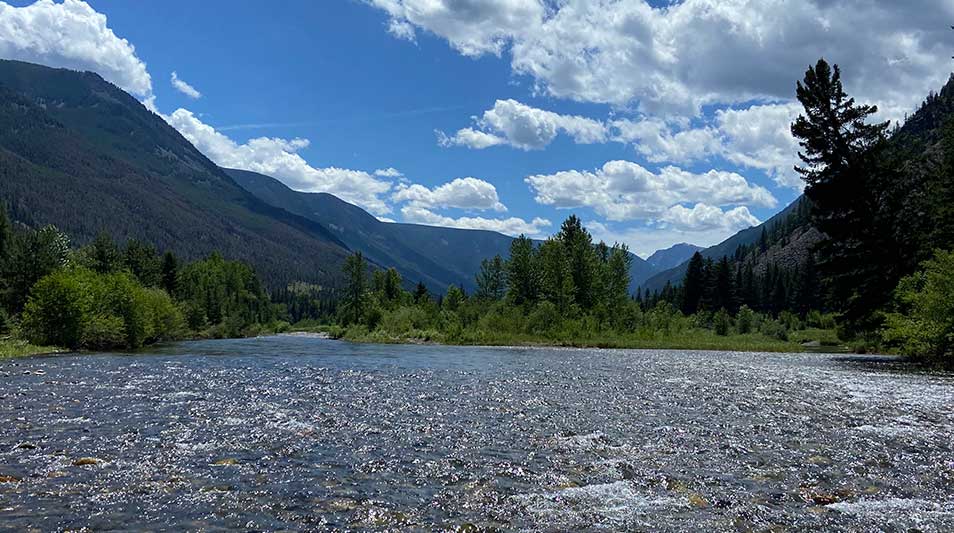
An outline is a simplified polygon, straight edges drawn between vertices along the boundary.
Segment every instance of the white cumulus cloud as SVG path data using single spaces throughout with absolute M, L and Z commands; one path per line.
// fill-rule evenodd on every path
M 97 12 L 85 2 L 78 0 L 65 0 L 61 3 L 56 3 L 51 0 L 41 0 L 24 7 L 15 7 L 0 1 L 0 57 L 77 70 L 90 70 L 96 72 L 112 83 L 145 100 L 152 98 L 152 82 L 144 62 L 137 57 L 134 46 L 125 39 L 119 38 L 107 25 L 107 16 Z
M 312 192 L 328 192 L 367 209 L 374 214 L 385 214 L 391 211 L 383 196 L 391 190 L 392 184 L 363 171 L 333 167 L 321 168 L 310 165 L 296 152 L 310 145 L 307 139 L 287 139 L 263 137 L 253 138 L 243 144 L 238 143 L 200 120 L 191 111 L 181 108 L 164 118 L 199 150 L 220 166 L 254 171 L 277 178 L 293 189 Z
M 455 218 L 438 214 L 424 207 L 413 204 L 407 204 L 401 210 L 403 222 L 466 229 L 473 229 L 494 231 L 508 235 L 515 236 L 522 234 L 533 237 L 540 237 L 544 231 L 552 225 L 550 221 L 536 216 L 530 221 L 516 217 L 501 219 L 478 217 L 465 217 Z
M 821 56 L 843 66 L 848 92 L 881 106 L 886 117 L 899 118 L 945 81 L 949 69 L 943 67 L 950 59 L 949 21 L 954 20 L 954 2 L 943 0 L 868 0 L 686 0 L 653 7 L 645 0 L 560 0 L 369 0 L 372 4 L 385 11 L 393 22 L 435 34 L 466 56 L 509 53 L 512 71 L 531 77 L 537 90 L 561 98 L 636 108 L 654 115 L 696 116 L 703 105 L 787 100 L 794 96 L 794 80 L 799 79 L 807 66 Z
M 177 72 L 173 71 L 170 80 L 173 87 L 178 91 L 192 99 L 196 99 L 201 98 L 202 94 L 191 85 L 178 77 Z
M 568 170 L 546 175 L 532 175 L 525 179 L 540 204 L 563 208 L 588 207 L 610 220 L 617 221 L 648 219 L 661 221 L 669 209 L 677 204 L 703 202 L 717 206 L 742 205 L 766 207 L 777 207 L 777 200 L 767 189 L 750 183 L 738 173 L 711 170 L 701 174 L 689 172 L 673 166 L 664 167 L 657 175 L 634 162 L 616 160 L 608 162 L 595 171 Z
M 419 207 L 434 208 L 456 208 L 472 210 L 485 210 L 506 211 L 507 209 L 500 201 L 495 187 L 490 182 L 471 177 L 455 179 L 432 189 L 419 184 L 406 185 L 401 183 L 391 197 L 395 202 L 409 202 Z
M 757 225 L 761 222 L 750 213 L 747 207 L 741 206 L 728 210 L 702 203 L 697 203 L 690 209 L 682 205 L 677 205 L 670 207 L 660 220 L 673 226 L 678 229 L 690 231 L 702 231 L 716 229 L 723 229 L 729 231 L 736 231 Z
M 589 118 L 573 115 L 565 115 L 532 107 L 512 99 L 496 101 L 494 107 L 484 112 L 482 116 L 474 119 L 480 129 L 466 128 L 459 130 L 453 137 L 441 136 L 441 144 L 445 146 L 458 145 L 479 149 L 505 143 L 517 148 L 525 150 L 542 149 L 551 143 L 560 132 L 569 136 L 578 144 L 602 143 L 608 139 L 605 124 Z

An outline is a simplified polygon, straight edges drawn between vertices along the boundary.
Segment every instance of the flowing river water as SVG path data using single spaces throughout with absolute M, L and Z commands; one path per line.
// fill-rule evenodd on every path
M 765 531 L 769 530 L 946 531 L 954 528 L 954 375 L 915 370 L 888 358 L 746 353 L 362 345 L 291 336 L 253 339 L 178 343 L 137 355 L 103 354 L 0 360 L 0 530 L 220 530 L 560 530 Z

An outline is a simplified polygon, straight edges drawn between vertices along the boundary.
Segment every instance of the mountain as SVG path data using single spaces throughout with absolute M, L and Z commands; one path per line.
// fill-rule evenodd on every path
M 437 292 L 443 292 L 449 284 L 462 286 L 469 291 L 474 290 L 474 278 L 482 260 L 498 254 L 507 258 L 512 238 L 496 232 L 383 222 L 358 207 L 325 193 L 310 193 L 294 191 L 276 179 L 258 173 L 242 170 L 224 169 L 237 183 L 262 200 L 318 223 L 328 228 L 351 249 L 361 251 L 371 260 L 381 265 L 395 267 L 406 281 L 413 283 L 421 281 Z M 648 263 L 634 255 L 631 272 L 634 287 L 656 272 Z
M 700 254 L 705 258 L 720 259 L 724 256 L 732 258 L 741 246 L 748 246 L 758 242 L 762 237 L 763 233 L 786 233 L 785 238 L 790 234 L 796 236 L 796 241 L 800 243 L 799 250 L 813 245 L 820 237 L 816 230 L 808 232 L 806 228 L 795 235 L 795 231 L 804 225 L 800 223 L 794 225 L 791 220 L 798 217 L 803 200 L 801 196 L 783 210 L 761 224 L 740 231 L 717 245 L 700 250 Z M 677 266 L 660 272 L 652 276 L 641 284 L 641 288 L 656 291 L 662 290 L 668 282 L 673 285 L 680 285 L 685 275 L 687 260 Z M 801 251 L 788 250 L 784 251 L 777 250 L 775 253 L 781 257 L 804 255 Z M 784 241 L 788 243 L 792 240 L 787 237 Z
M 701 247 L 686 243 L 681 243 L 673 245 L 669 248 L 655 251 L 646 261 L 653 269 L 659 272 L 673 268 L 688 260 L 695 252 L 704 249 Z
M 13 220 L 34 227 L 53 223 L 82 245 L 104 230 L 121 242 L 129 238 L 143 239 L 192 260 L 218 250 L 225 256 L 250 262 L 270 287 L 281 286 L 295 279 L 333 285 L 340 279 L 340 264 L 350 251 L 336 235 L 318 223 L 263 202 L 234 182 L 232 178 L 211 162 L 160 117 L 146 109 L 139 101 L 94 73 L 57 69 L 21 62 L 0 60 L 0 201 L 8 206 Z

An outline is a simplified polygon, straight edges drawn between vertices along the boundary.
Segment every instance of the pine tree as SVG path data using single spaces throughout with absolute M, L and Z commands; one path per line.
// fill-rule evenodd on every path
M 607 274 L 606 291 L 607 307 L 613 319 L 619 319 L 629 297 L 629 288 L 631 280 L 630 273 L 632 258 L 626 244 L 618 244 L 613 246 L 609 253 L 607 264 Z
M 697 312 L 704 294 L 706 281 L 705 264 L 703 257 L 699 252 L 695 252 L 688 262 L 687 269 L 682 286 L 683 299 L 681 305 L 682 312 L 686 315 L 691 315 Z
M 414 302 L 419 305 L 430 301 L 430 295 L 427 286 L 423 282 L 419 281 L 415 289 L 414 296 Z
M 813 224 L 828 238 L 819 246 L 821 268 L 828 288 L 848 323 L 862 323 L 876 309 L 887 301 L 898 277 L 899 244 L 891 240 L 895 225 L 890 218 L 878 217 L 885 197 L 883 183 L 894 181 L 890 166 L 885 164 L 885 133 L 889 123 L 868 123 L 868 118 L 877 111 L 877 106 L 859 105 L 843 91 L 838 65 L 832 68 L 822 59 L 806 72 L 804 82 L 797 83 L 797 96 L 805 111 L 792 125 L 792 132 L 803 149 L 798 155 L 805 165 L 795 167 L 808 185 L 805 192 L 812 204 Z
M 105 274 L 116 272 L 122 269 L 123 265 L 122 256 L 116 244 L 108 233 L 104 232 L 100 232 L 87 249 L 87 254 L 90 268 L 98 273 Z
M 348 257 L 345 261 L 343 268 L 347 283 L 342 303 L 343 309 L 343 318 L 346 324 L 360 323 L 364 318 L 366 310 L 367 292 L 368 287 L 367 280 L 367 264 L 362 253 L 358 251 Z
M 537 262 L 539 266 L 540 282 L 540 297 L 554 304 L 561 313 L 567 313 L 575 301 L 575 288 L 573 282 L 573 276 L 567 250 L 561 241 L 551 238 L 544 242 L 539 248 L 537 255 Z
M 507 285 L 505 264 L 500 255 L 496 255 L 493 259 L 484 259 L 481 263 L 480 269 L 476 276 L 476 283 L 477 289 L 475 295 L 478 299 L 491 300 L 496 301 L 501 299 L 506 292 Z
M 562 244 L 566 252 L 573 283 L 575 301 L 583 309 L 590 309 L 597 298 L 595 291 L 596 264 L 597 258 L 590 234 L 583 226 L 581 220 L 575 215 L 571 215 L 562 223 L 560 232 L 554 238 Z
M 163 256 L 161 271 L 161 287 L 171 296 L 175 296 L 178 291 L 178 280 L 179 266 L 177 257 L 171 251 L 167 251 Z
M 523 305 L 535 303 L 538 297 L 539 287 L 539 273 L 536 268 L 536 254 L 532 240 L 522 234 L 511 243 L 510 258 L 507 264 L 507 281 L 509 289 L 508 296 L 511 302 L 516 305 Z
M 724 309 L 734 314 L 738 308 L 736 288 L 734 280 L 733 272 L 727 257 L 725 256 L 715 265 L 713 274 L 714 282 L 714 289 L 712 309 L 715 310 Z

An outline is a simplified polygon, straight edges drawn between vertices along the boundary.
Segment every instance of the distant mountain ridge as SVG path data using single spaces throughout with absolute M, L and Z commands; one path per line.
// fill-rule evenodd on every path
M 8 205 L 13 220 L 32 226 L 55 224 L 82 245 L 104 230 L 122 242 L 131 237 L 148 241 L 188 259 L 196 259 L 217 250 L 227 256 L 251 263 L 270 287 L 281 286 L 295 279 L 330 285 L 339 283 L 341 265 L 348 252 L 346 245 L 322 225 L 267 204 L 240 187 L 161 118 L 148 110 L 137 100 L 94 73 L 50 68 L 23 62 L 0 60 L 0 201 Z
M 703 249 L 702 247 L 686 243 L 678 243 L 666 249 L 658 250 L 646 259 L 647 263 L 658 272 L 673 268 L 686 261 L 696 252 Z
M 423 282 L 436 292 L 443 292 L 451 283 L 460 286 L 471 292 L 475 287 L 474 277 L 482 260 L 497 255 L 508 258 L 512 237 L 490 231 L 382 222 L 362 209 L 326 193 L 309 193 L 292 190 L 275 178 L 246 170 L 224 169 L 237 183 L 262 200 L 274 206 L 278 206 L 319 223 L 333 231 L 336 237 L 353 250 L 359 250 L 373 261 L 381 265 L 396 268 L 409 283 Z M 635 255 L 631 272 L 634 288 L 656 271 L 647 263 Z
M 698 251 L 705 258 L 720 259 L 724 256 L 732 257 L 740 246 L 752 244 L 758 242 L 764 231 L 769 231 L 778 224 L 782 224 L 788 217 L 796 212 L 803 198 L 801 195 L 784 209 L 761 224 L 740 231 L 718 244 Z M 667 283 L 675 286 L 681 284 L 685 275 L 688 259 L 675 267 L 665 270 L 654 275 L 641 284 L 640 289 L 654 291 L 661 291 Z

